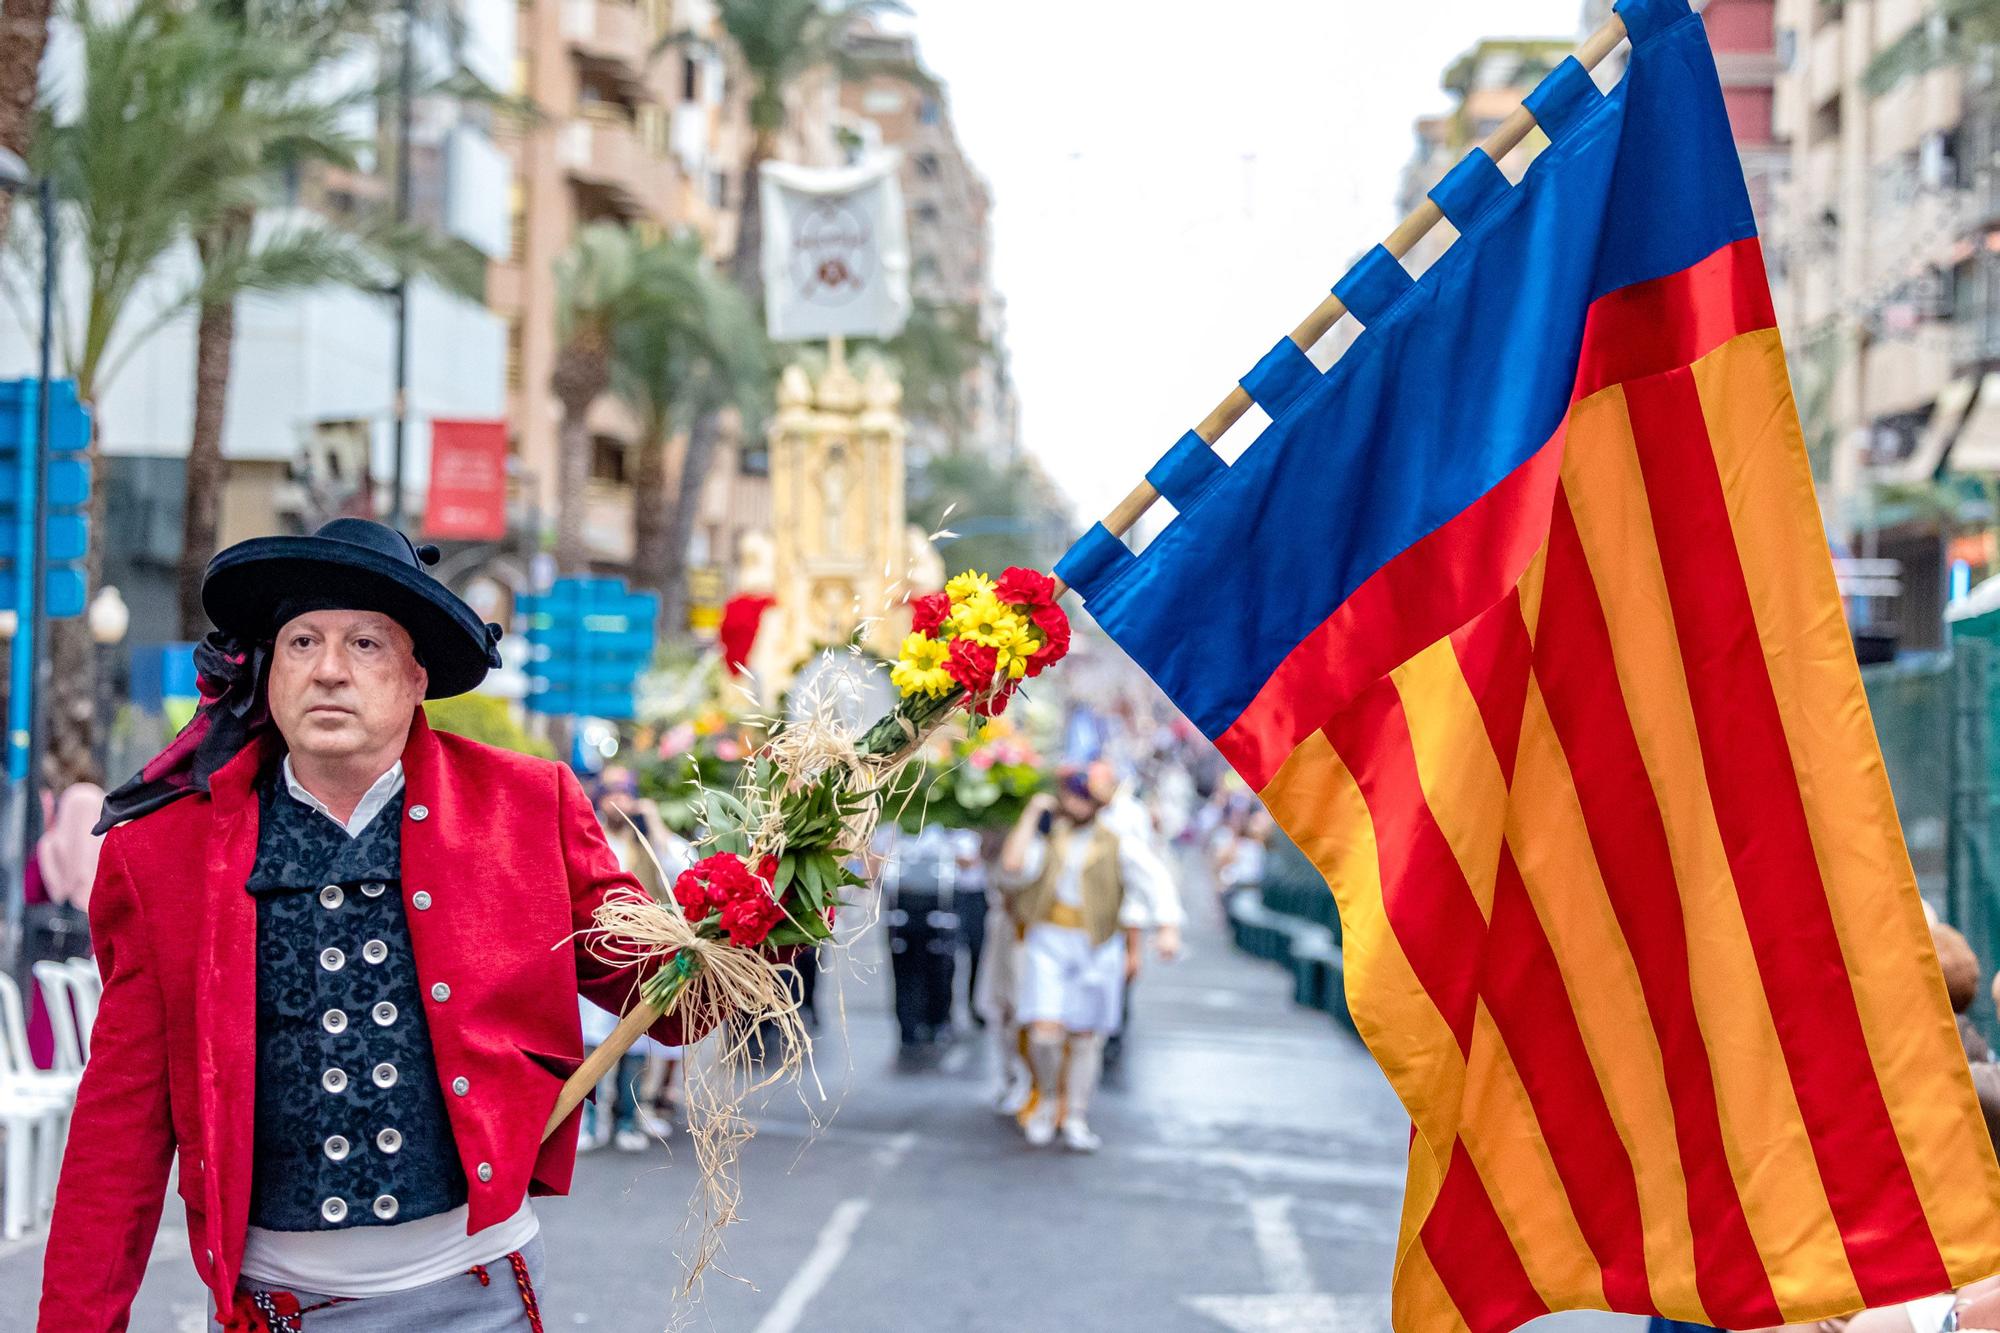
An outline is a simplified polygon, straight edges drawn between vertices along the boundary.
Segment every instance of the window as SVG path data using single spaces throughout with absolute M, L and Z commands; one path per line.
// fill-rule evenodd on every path
M 523 356 L 524 348 L 523 323 L 520 315 L 509 318 L 507 330 L 506 388 L 511 391 L 520 391 L 524 379 Z
M 925 203 L 918 206 L 914 211 L 915 219 L 920 223 L 933 226 L 939 223 L 941 215 L 938 206 L 932 203 Z
M 920 103 L 919 119 L 922 124 L 929 126 L 937 125 L 941 119 L 941 106 L 937 98 L 926 96 Z
M 682 63 L 682 101 L 693 102 L 699 99 L 699 64 L 694 54 L 685 54 Z
M 926 152 L 917 155 L 914 159 L 914 163 L 918 176 L 928 179 L 936 178 L 940 173 L 941 169 L 939 159 L 935 153 Z
M 524 183 L 517 178 L 510 187 L 510 257 L 517 262 L 524 260 L 527 252 L 528 226 L 528 216 L 526 190 Z
M 613 437 L 599 435 L 592 438 L 592 451 L 590 475 L 593 480 L 622 485 L 627 481 L 627 452 L 623 442 Z

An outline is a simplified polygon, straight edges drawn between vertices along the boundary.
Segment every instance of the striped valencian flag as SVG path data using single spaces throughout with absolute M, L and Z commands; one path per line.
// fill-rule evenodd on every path
M 1606 1308 L 1742 1329 L 1802 1321 L 1929 1295 L 2000 1269 L 2000 1188 L 1902 842 L 1830 565 L 1749 205 L 1703 29 L 1682 0 L 1628 0 L 1620 9 L 1635 44 L 1627 75 L 1606 95 L 1570 60 L 1529 99 L 1550 144 L 1517 186 L 1476 151 L 1432 193 L 1461 236 L 1419 282 L 1378 247 L 1337 289 L 1366 332 L 1323 376 L 1285 341 L 1243 381 L 1274 423 L 1230 466 L 1191 433 L 1149 475 L 1179 513 L 1141 556 L 1097 526 L 1058 566 L 1101 624 L 1212 739 L 1326 876 L 1339 903 L 1349 1009 L 1414 1120 L 1408 1187 L 1393 1288 L 1397 1329 L 1503 1331 L 1554 1308 Z

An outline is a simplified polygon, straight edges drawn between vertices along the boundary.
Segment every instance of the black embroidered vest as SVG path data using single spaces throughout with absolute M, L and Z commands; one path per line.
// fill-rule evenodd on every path
M 400 885 L 401 794 L 394 797 L 354 839 L 330 818 L 293 799 L 276 769 L 260 785 L 260 829 L 255 863 L 247 887 L 257 901 L 257 1064 L 252 1224 L 270 1230 L 304 1231 L 399 1223 L 448 1211 L 467 1202 L 467 1186 L 438 1083 Z

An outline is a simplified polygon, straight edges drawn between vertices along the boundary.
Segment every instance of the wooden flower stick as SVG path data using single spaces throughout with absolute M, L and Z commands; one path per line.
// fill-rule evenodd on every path
M 1383 247 L 1399 260 L 1445 218 L 1436 204 L 1427 198 L 1382 241 Z M 1205 443 L 1212 445 L 1249 410 L 1253 401 L 1239 383 L 1194 429 Z M 1123 537 L 1160 497 L 1160 492 L 1147 481 L 1140 481 L 1102 522 L 1113 536 Z M 1348 310 L 1339 297 L 1328 295 L 1288 336 L 1304 352 L 1316 344 Z M 1520 106 L 1480 145 L 1496 163 L 1520 144 L 1537 123 L 1528 107 Z M 1627 36 L 1623 20 L 1614 13 L 1573 53 L 1585 70 L 1594 70 Z M 1060 576 L 1055 580 L 1058 596 L 1069 589 Z

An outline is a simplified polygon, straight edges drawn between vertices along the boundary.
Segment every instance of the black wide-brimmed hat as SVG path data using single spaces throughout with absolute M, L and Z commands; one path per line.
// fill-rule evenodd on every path
M 203 609 L 219 630 L 246 643 L 269 641 L 289 619 L 316 610 L 366 610 L 388 615 L 409 632 L 429 678 L 427 698 L 444 698 L 475 689 L 490 669 L 501 665 L 497 649 L 502 627 L 482 622 L 476 612 L 425 568 L 439 558 L 436 547 L 419 547 L 391 527 L 360 518 L 337 518 L 309 536 L 274 536 L 245 540 L 217 554 L 208 566 L 201 590 Z

